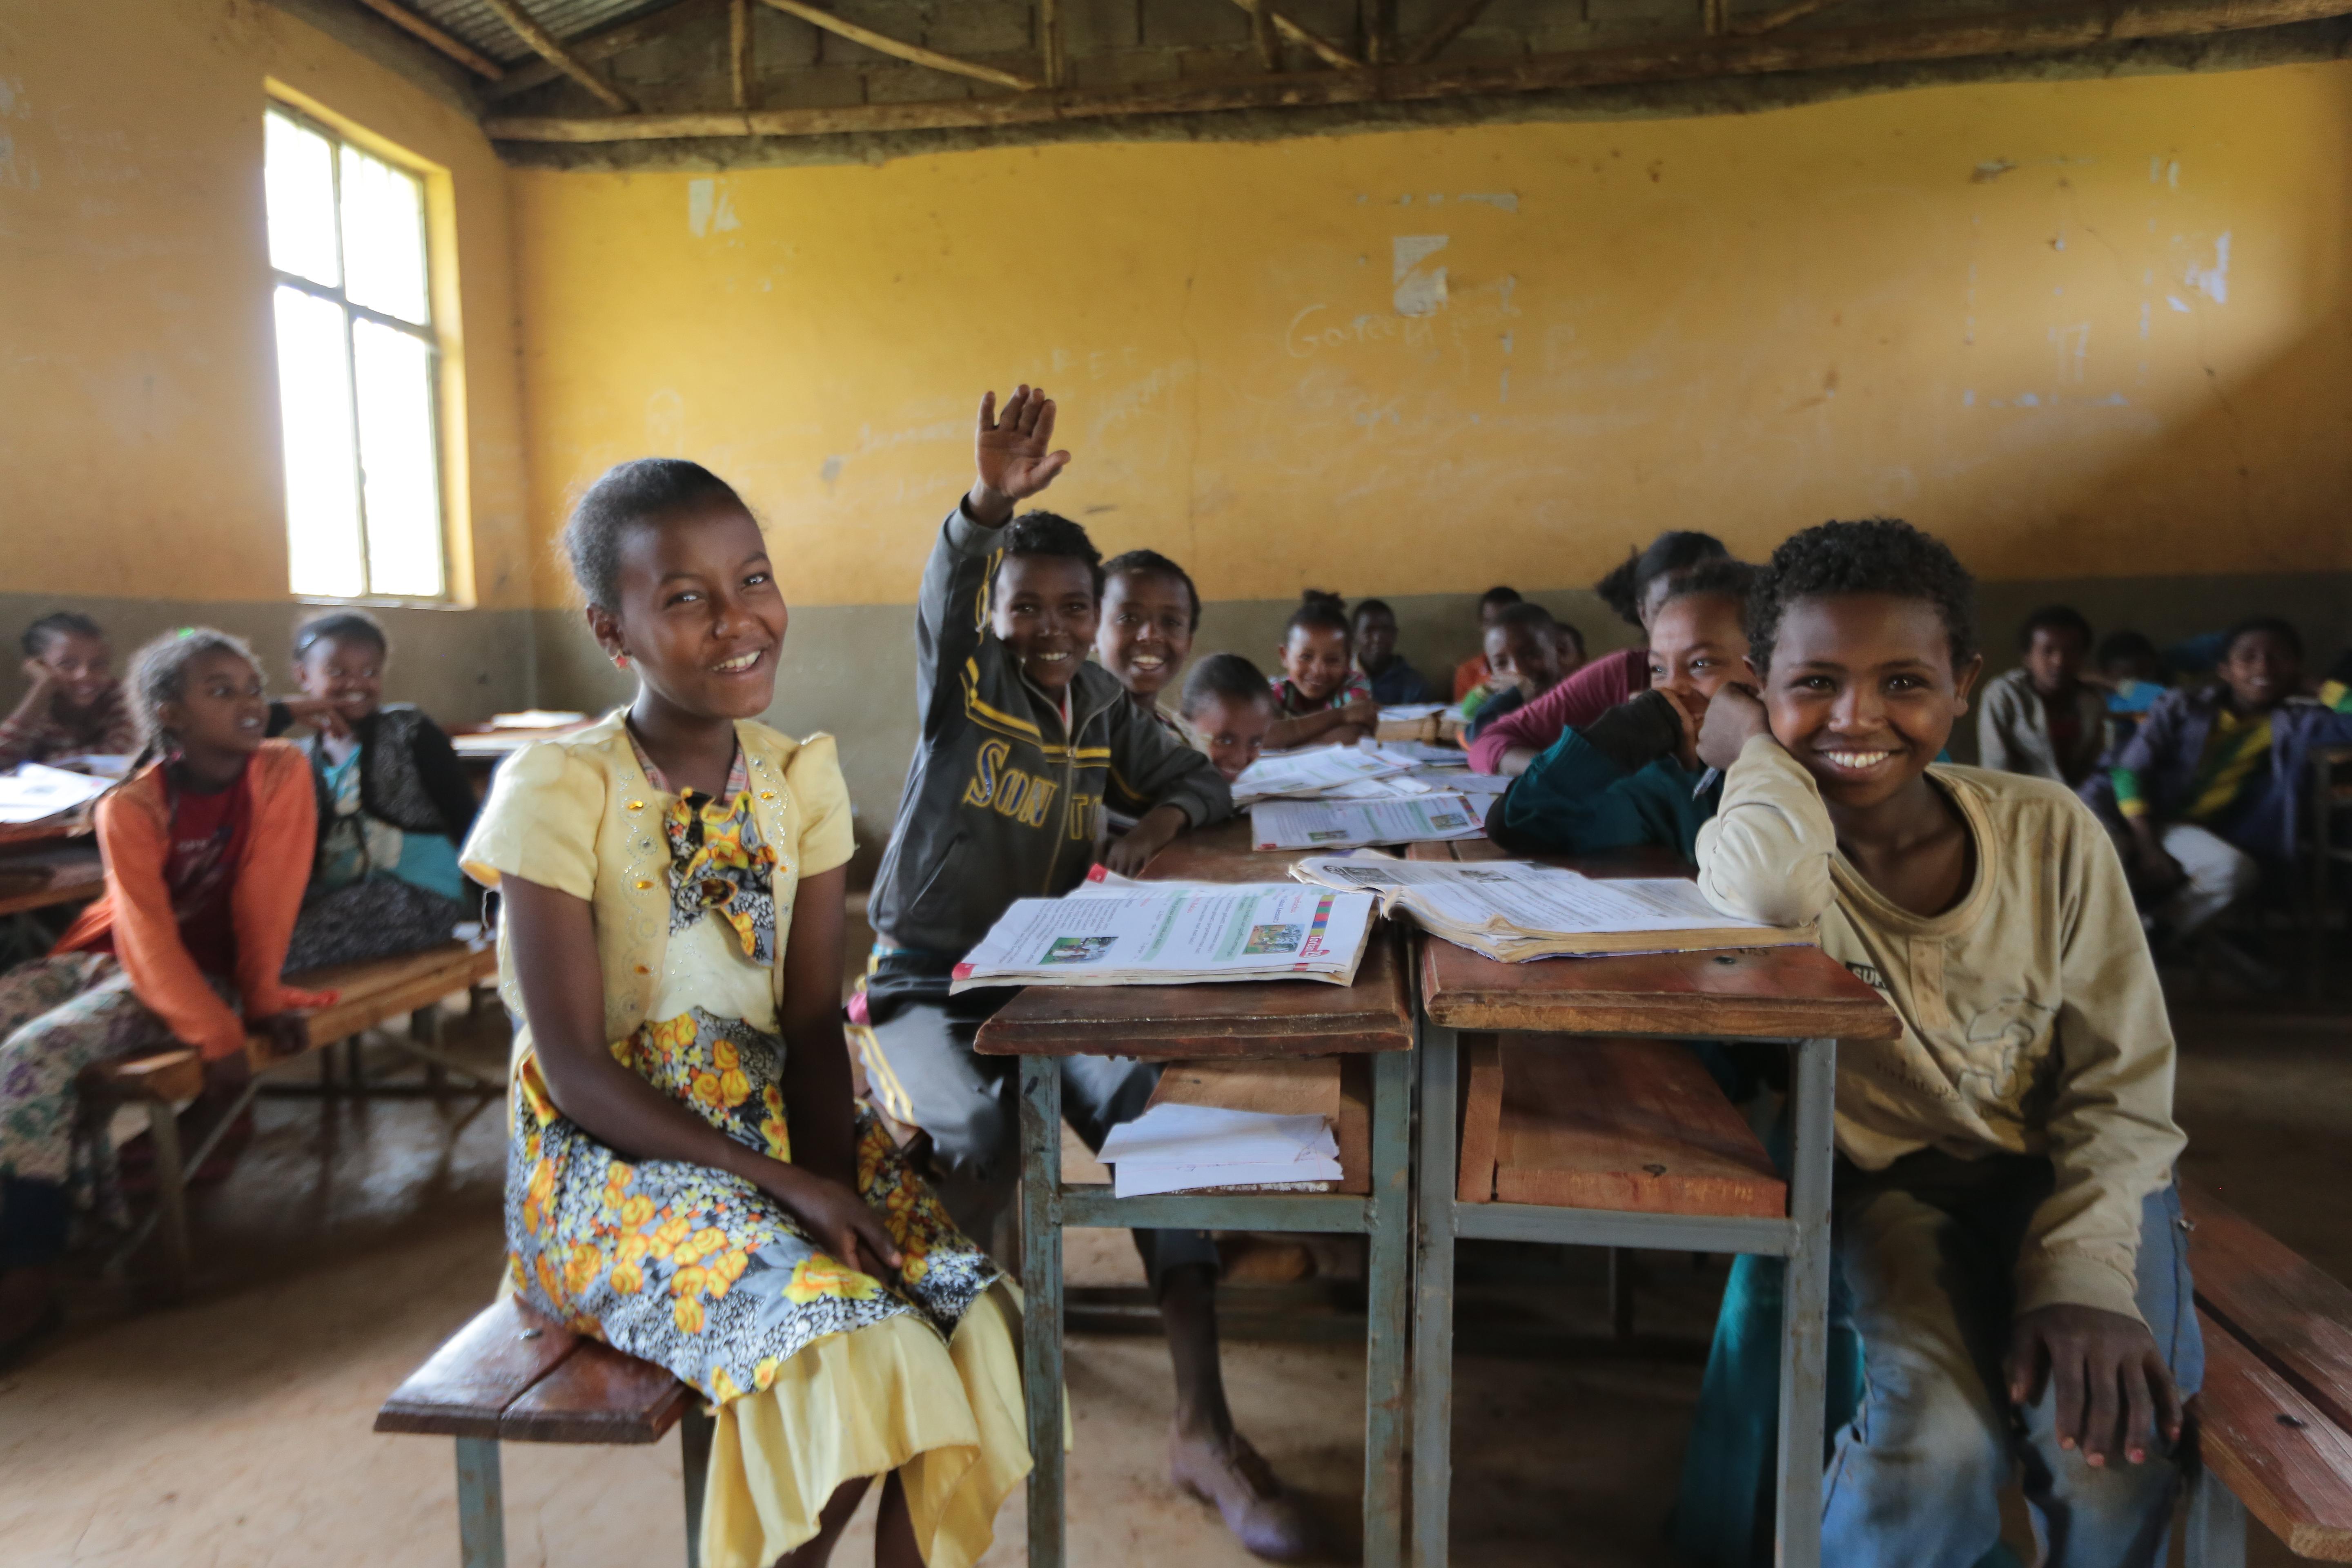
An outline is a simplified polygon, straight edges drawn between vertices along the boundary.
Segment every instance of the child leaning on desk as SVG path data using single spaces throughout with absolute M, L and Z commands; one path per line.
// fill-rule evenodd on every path
M 1905 1025 L 1899 1040 L 1842 1042 L 1837 1079 L 1834 1247 L 1867 1378 L 1859 1416 L 1835 1433 L 1824 1500 L 1823 1563 L 1970 1565 L 1999 1546 L 1999 1489 L 2017 1468 L 2056 1563 L 2158 1563 L 2180 1468 L 2180 1408 L 2203 1370 L 2171 1167 L 2185 1142 L 2170 1116 L 2174 1046 L 2152 961 L 2116 854 L 2095 818 L 2062 784 L 1934 763 L 1979 671 L 1970 578 L 1942 543 L 1904 523 L 1881 520 L 1807 529 L 1778 548 L 1749 596 L 1749 659 L 1762 693 L 1727 685 L 1709 704 L 1699 756 L 1726 771 L 1718 812 L 1697 834 L 1701 889 L 1723 911 L 1782 925 L 1819 920 L 1823 949 L 1884 994 Z
M 949 1208 L 971 1236 L 986 1239 L 1011 1208 L 1019 1175 L 1015 1058 L 974 1053 L 977 1029 L 1013 994 L 1007 988 L 950 994 L 954 967 L 1019 898 L 1065 895 L 1080 883 L 1098 854 L 1112 871 L 1135 872 L 1180 834 L 1231 816 L 1232 795 L 1209 757 L 1186 746 L 1108 672 L 1085 660 L 1096 637 L 1104 584 L 1099 554 L 1080 525 L 1047 511 L 1013 512 L 1053 482 L 1071 458 L 1052 448 L 1055 405 L 1024 384 L 998 410 L 992 392 L 980 404 L 975 483 L 940 526 L 919 591 L 917 632 L 920 741 L 869 905 L 877 937 L 858 1034 L 870 1084 L 893 1118 L 921 1128 Z M 1315 1548 L 1311 1517 L 1233 1426 L 1221 1381 L 1213 1302 L 1218 1255 L 1203 1231 L 1134 1232 L 1167 1328 L 1178 1377 L 1171 1479 L 1213 1502 L 1253 1552 L 1288 1561 Z M 1085 1143 L 1097 1149 L 1116 1124 L 1139 1117 L 1158 1079 L 1152 1067 L 1109 1056 L 1077 1056 L 1060 1059 L 1064 1112 Z M 1135 814 L 1135 826 L 1105 849 L 1099 837 L 1106 805 Z

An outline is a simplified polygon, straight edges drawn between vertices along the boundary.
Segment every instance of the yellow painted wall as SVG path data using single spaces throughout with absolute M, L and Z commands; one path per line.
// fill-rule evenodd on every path
M 1060 395 L 1075 467 L 1053 495 L 1109 549 L 1151 543 L 1186 561 L 1211 598 L 1286 597 L 1307 583 L 1360 595 L 1581 584 L 1661 527 L 1706 527 L 1748 554 L 1824 516 L 1897 512 L 1947 534 L 1979 573 L 1999 579 L 2352 567 L 2351 64 L 2203 76 L 1942 88 L 1704 121 L 1502 125 L 1244 144 L 1077 144 L 717 174 L 515 173 L 534 523 L 551 531 L 575 489 L 610 461 L 657 451 L 698 457 L 740 482 L 780 540 L 789 592 L 803 604 L 908 601 L 937 519 L 968 479 L 970 408 L 980 387 L 1040 378 Z
M 456 347 L 469 440 L 451 456 L 474 590 L 487 608 L 527 605 L 532 532 L 526 521 L 506 172 L 465 113 L 274 8 L 247 0 L 77 0 L 9 6 L 0 25 L 0 591 L 220 601 L 284 600 L 288 595 L 271 301 L 261 176 L 265 83 L 273 79 L 448 173 L 460 282 Z

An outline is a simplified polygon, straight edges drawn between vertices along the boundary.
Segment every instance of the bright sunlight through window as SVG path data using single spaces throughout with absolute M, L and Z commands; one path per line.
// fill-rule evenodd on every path
M 423 181 L 357 148 L 312 122 L 274 108 L 267 114 L 265 177 L 270 259 L 276 276 L 275 306 L 292 592 L 320 597 L 440 597 L 445 592 L 443 530 L 436 425 L 437 348 L 428 299 Z

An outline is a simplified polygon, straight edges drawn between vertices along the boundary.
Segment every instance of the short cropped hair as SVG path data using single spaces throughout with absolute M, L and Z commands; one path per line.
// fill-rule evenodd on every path
M 1182 584 L 1191 605 L 1190 628 L 1197 633 L 1202 616 L 1202 602 L 1196 587 L 1185 570 L 1170 558 L 1150 549 L 1139 549 L 1123 552 L 1104 563 L 1101 574 L 1104 579 L 1126 574 L 1165 576 Z
M 1202 659 L 1192 668 L 1181 690 L 1181 711 L 1188 719 L 1214 699 L 1240 701 L 1261 701 L 1272 705 L 1273 699 L 1267 678 L 1247 658 L 1233 653 L 1218 653 Z
M 1640 626 L 1642 603 L 1652 583 L 1660 575 L 1682 572 L 1707 560 L 1728 557 L 1727 549 L 1714 536 L 1696 531 L 1673 530 L 1663 532 L 1642 550 L 1629 552 L 1628 558 L 1597 582 L 1594 590 L 1609 606 L 1629 624 Z
M 1306 626 L 1337 630 L 1353 645 L 1353 626 L 1344 601 L 1339 595 L 1324 590 L 1310 588 L 1302 591 L 1300 602 L 1286 622 L 1284 634 L 1286 641 L 1291 632 Z
M 1801 531 L 1780 544 L 1757 576 L 1745 610 L 1750 660 L 1759 671 L 1767 671 L 1786 606 L 1801 599 L 1878 595 L 1925 600 L 1934 607 L 1946 633 L 1955 670 L 1978 654 L 1974 580 L 1946 544 L 1930 534 L 1899 520 L 1873 519 L 1854 521 L 1831 521 Z
M 631 529 L 656 526 L 680 510 L 719 500 L 743 505 L 734 489 L 702 465 L 678 458 L 648 458 L 625 462 L 607 469 L 580 498 L 562 533 L 562 544 L 580 589 L 589 604 L 609 611 L 616 609 L 622 542 Z
M 1391 605 L 1384 600 L 1377 598 L 1368 598 L 1359 602 L 1354 607 L 1350 615 L 1351 622 L 1360 624 L 1364 617 L 1374 613 L 1385 614 L 1395 619 L 1395 613 Z
M 1522 602 L 1522 595 L 1517 590 L 1507 585 L 1496 585 L 1486 591 L 1479 598 L 1478 607 L 1482 615 L 1490 607 L 1508 605 Z
M 103 641 L 104 634 L 98 622 L 87 615 L 70 611 L 58 611 L 38 618 L 26 626 L 20 638 L 22 649 L 27 657 L 37 658 L 43 656 L 53 639 L 69 636 L 78 636 Z
M 2231 625 L 2224 636 L 2221 646 L 2223 658 L 2229 657 L 2242 637 L 2257 634 L 2268 634 L 2279 638 L 2299 661 L 2305 657 L 2305 646 L 2298 629 L 2284 616 L 2264 614 L 2247 616 Z
M 2086 650 L 2092 647 L 2094 640 L 2093 629 L 2087 618 L 2070 605 L 2053 605 L 2041 607 L 2031 613 L 2021 625 L 2017 645 L 2021 651 L 2030 647 L 2036 632 L 2047 631 L 2054 635 L 2070 631 L 2079 637 Z
M 1021 514 L 1004 526 L 1001 534 L 1001 553 L 991 575 L 991 586 L 1004 563 L 1017 556 L 1066 558 L 1079 561 L 1087 566 L 1096 597 L 1099 601 L 1107 577 L 1102 555 L 1081 525 L 1057 513 L 1038 510 Z
M 1519 627 L 1539 634 L 1548 632 L 1557 624 L 1550 612 L 1539 604 L 1522 600 L 1504 609 L 1496 621 L 1498 626 Z
M 299 626 L 291 647 L 293 659 L 299 664 L 317 647 L 329 640 L 360 642 L 373 645 L 380 654 L 389 655 L 388 637 L 382 626 L 372 616 L 361 611 L 350 610 L 327 613 Z
M 263 668 L 248 644 L 233 635 L 209 627 L 195 626 L 168 632 L 143 646 L 133 657 L 126 682 L 132 714 L 140 728 L 146 754 L 168 751 L 173 739 L 163 717 L 164 707 L 185 698 L 188 669 L 197 658 L 216 652 L 234 654 L 260 672 Z

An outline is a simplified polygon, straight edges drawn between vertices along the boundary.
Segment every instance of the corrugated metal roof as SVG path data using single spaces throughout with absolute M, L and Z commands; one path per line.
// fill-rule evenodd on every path
M 508 25 L 478 0 L 404 0 L 413 9 L 478 51 L 507 65 L 539 58 Z M 567 40 L 664 7 L 667 0 L 515 0 L 533 19 L 559 38 Z

